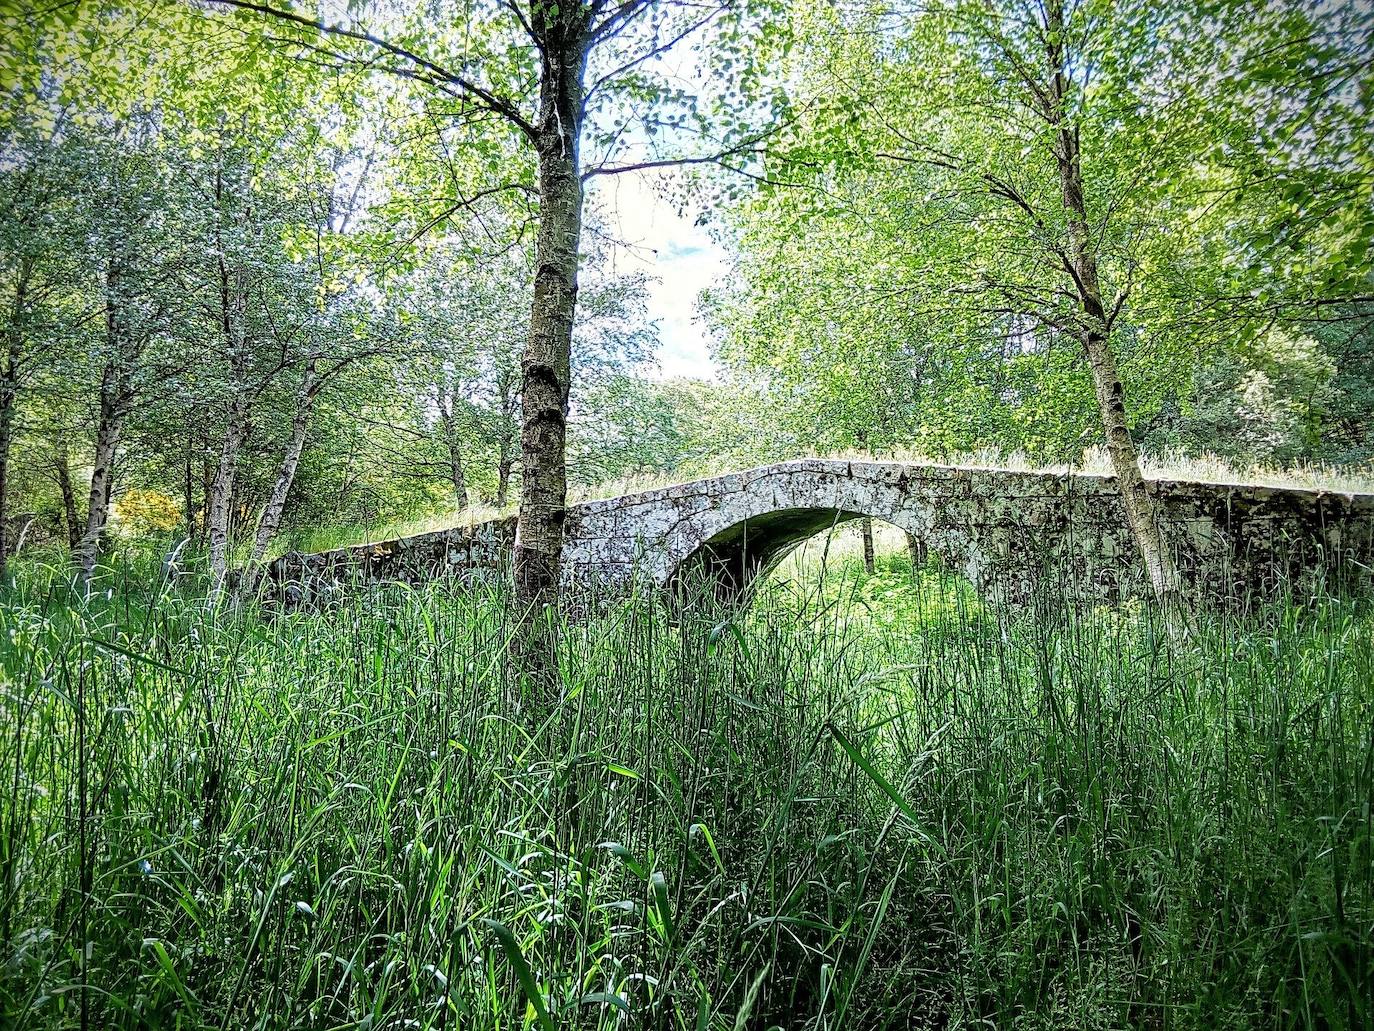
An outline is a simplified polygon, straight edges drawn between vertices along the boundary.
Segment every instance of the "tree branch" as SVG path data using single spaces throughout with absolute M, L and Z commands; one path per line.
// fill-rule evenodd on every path
M 208 0 L 213 5 L 243 10 L 289 22 L 318 32 L 347 38 L 367 44 L 406 61 L 438 78 L 455 86 L 484 107 L 504 117 L 531 139 L 535 138 L 536 130 L 532 123 L 521 114 L 513 102 L 415 53 L 364 30 L 347 29 L 339 25 L 328 25 L 289 11 L 248 0 Z M 395 73 L 404 75 L 405 71 L 386 69 Z M 424 79 L 418 75 L 410 75 L 415 78 Z

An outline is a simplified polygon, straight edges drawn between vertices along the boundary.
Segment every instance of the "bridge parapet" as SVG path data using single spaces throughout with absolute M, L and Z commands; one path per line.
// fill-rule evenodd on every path
M 1112 602 L 1147 589 L 1113 479 L 1097 475 L 809 459 L 774 465 L 570 507 L 562 562 L 566 583 L 611 595 L 641 581 L 664 589 L 697 575 L 709 576 L 726 598 L 744 593 L 799 543 L 831 526 L 866 516 L 894 524 L 964 575 L 989 599 L 1010 606 L 1025 605 L 1045 585 L 1091 602 Z M 1193 593 L 1223 597 L 1270 592 L 1279 584 L 1316 576 L 1368 582 L 1374 565 L 1374 495 L 1186 481 L 1156 481 L 1153 485 L 1167 513 L 1166 536 Z M 424 579 L 450 571 L 469 575 L 502 567 L 514 540 L 513 520 L 312 556 L 287 556 L 269 571 L 273 580 L 310 593 L 316 580 Z
M 274 594 L 289 606 L 316 600 L 351 587 L 370 582 L 396 582 L 418 584 L 444 576 L 459 576 L 471 580 L 505 576 L 516 535 L 514 516 L 468 526 L 458 527 L 403 538 L 314 553 L 291 552 L 267 565 L 264 575 Z

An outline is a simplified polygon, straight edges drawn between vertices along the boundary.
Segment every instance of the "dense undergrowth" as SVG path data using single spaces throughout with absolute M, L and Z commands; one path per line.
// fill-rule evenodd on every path
M 829 576 L 815 593 L 777 587 L 736 620 L 702 612 L 674 622 L 648 598 L 564 630 L 561 707 L 549 715 L 523 697 L 505 656 L 509 621 L 500 596 L 452 585 L 374 591 L 320 612 L 270 616 L 208 604 L 192 584 L 126 578 L 82 601 L 51 577 L 31 574 L 0 603 L 0 962 L 0 1023 L 8 1027 L 457 1028 L 1359 1028 L 1374 1025 L 1374 617 L 1355 601 L 1284 601 L 1259 614 L 1203 617 L 1186 633 L 1165 633 L 1147 608 L 1001 623 L 958 584 L 887 558 L 875 577 Z

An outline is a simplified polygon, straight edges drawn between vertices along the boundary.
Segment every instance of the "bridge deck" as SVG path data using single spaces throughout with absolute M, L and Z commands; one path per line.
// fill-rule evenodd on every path
M 1062 582 L 1082 582 L 1106 600 L 1140 591 L 1139 565 L 1111 475 L 1063 470 L 1029 471 L 974 466 L 832 459 L 800 459 L 572 505 L 568 512 L 563 563 L 566 580 L 608 588 L 642 578 L 667 587 L 687 569 L 708 561 L 731 590 L 741 591 L 804 538 L 844 520 L 866 515 L 896 524 L 987 592 L 1011 599 L 1025 595 L 1052 558 Z M 1226 592 L 1246 584 L 1257 587 L 1306 568 L 1358 570 L 1374 567 L 1374 494 L 1182 479 L 1151 481 L 1169 518 L 1166 533 L 1187 576 Z M 269 579 L 279 584 L 337 582 L 350 578 L 420 580 L 450 572 L 486 575 L 504 567 L 515 540 L 515 520 L 504 519 L 316 554 L 286 556 L 269 566 Z

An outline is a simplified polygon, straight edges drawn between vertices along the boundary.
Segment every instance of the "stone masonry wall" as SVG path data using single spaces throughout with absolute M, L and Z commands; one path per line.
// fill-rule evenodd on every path
M 505 576 L 515 537 L 515 519 L 511 517 L 473 526 L 437 531 L 407 538 L 310 554 L 291 552 L 267 565 L 265 580 L 269 596 L 290 606 L 324 600 L 341 590 L 364 582 L 399 582 L 417 584 L 445 576 L 458 576 L 470 581 Z
M 570 508 L 563 562 L 565 582 L 609 599 L 638 581 L 664 588 L 698 572 L 715 577 L 729 594 L 743 591 L 798 543 L 838 522 L 867 515 L 893 524 L 913 535 L 995 602 L 1023 606 L 1045 585 L 1062 594 L 1067 588 L 1091 601 L 1111 602 L 1146 588 L 1112 478 L 1073 474 L 1031 473 L 894 463 L 801 460 Z M 1270 592 L 1278 585 L 1319 577 L 1368 582 L 1374 563 L 1374 495 L 1162 480 L 1154 485 L 1169 515 L 1166 533 L 1190 588 L 1197 594 L 1229 597 Z M 268 570 L 289 601 L 350 581 L 384 579 L 415 581 L 446 573 L 491 575 L 506 564 L 514 536 L 513 520 L 311 556 L 287 555 Z

